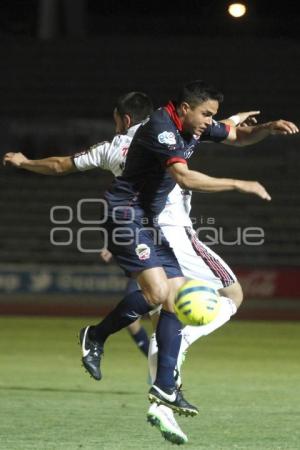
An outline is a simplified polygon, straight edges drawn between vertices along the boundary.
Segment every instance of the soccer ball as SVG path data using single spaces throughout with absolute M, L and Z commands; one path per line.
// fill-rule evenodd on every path
M 189 280 L 178 290 L 175 302 L 175 311 L 178 318 L 184 325 L 191 325 L 196 326 L 208 324 L 217 316 L 220 308 L 220 297 L 218 292 L 213 285 L 203 280 Z

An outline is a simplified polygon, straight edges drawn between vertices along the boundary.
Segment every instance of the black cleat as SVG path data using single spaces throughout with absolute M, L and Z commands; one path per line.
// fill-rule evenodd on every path
M 97 380 L 101 380 L 102 376 L 100 369 L 100 365 L 101 357 L 103 353 L 103 348 L 100 344 L 96 342 L 91 340 L 88 335 L 89 326 L 85 327 L 80 330 L 79 338 L 82 350 L 82 361 L 83 365 L 88 372 L 93 378 Z
M 189 403 L 184 399 L 183 395 L 182 388 L 180 387 L 177 392 L 177 401 L 184 407 L 189 411 L 189 413 L 185 415 L 195 416 L 199 414 L 199 409 L 195 406 Z M 181 414 L 180 411 L 179 414 Z
M 149 391 L 148 397 L 150 402 L 153 403 L 162 404 L 172 409 L 176 412 L 181 415 L 182 414 L 186 416 L 196 416 L 199 412 L 198 408 L 190 404 L 185 400 L 183 396 L 182 391 L 175 388 L 169 390 L 168 392 L 161 389 L 157 386 L 153 384 Z

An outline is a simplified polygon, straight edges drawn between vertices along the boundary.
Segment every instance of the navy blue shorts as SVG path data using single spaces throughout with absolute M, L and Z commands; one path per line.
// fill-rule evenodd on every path
M 147 227 L 142 225 L 138 219 L 129 223 L 123 224 L 117 224 L 109 217 L 106 222 L 105 226 L 108 238 L 107 247 L 114 256 L 118 264 L 124 271 L 127 276 L 135 274 L 144 270 L 156 267 L 162 267 L 165 271 L 168 278 L 183 277 L 179 264 L 169 243 L 158 226 Z

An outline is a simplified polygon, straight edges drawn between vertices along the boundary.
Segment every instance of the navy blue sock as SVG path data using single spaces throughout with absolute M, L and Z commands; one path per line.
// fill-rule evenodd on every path
M 142 326 L 139 331 L 135 334 L 130 333 L 131 336 L 137 345 L 138 347 L 145 356 L 148 357 L 149 343 L 149 339 L 147 334 L 144 328 Z
M 160 314 L 160 318 L 157 327 L 156 336 L 158 347 L 158 360 L 157 377 L 154 383 L 164 390 L 175 387 L 174 372 L 176 365 L 182 337 L 181 334 L 182 324 L 177 318 L 175 314 L 162 310 Z
M 103 321 L 89 329 L 89 337 L 97 342 L 101 345 L 103 345 L 110 334 L 113 334 L 137 320 L 137 318 L 149 312 L 152 308 L 145 299 L 141 291 L 134 291 L 124 297 L 121 301 L 103 320 Z

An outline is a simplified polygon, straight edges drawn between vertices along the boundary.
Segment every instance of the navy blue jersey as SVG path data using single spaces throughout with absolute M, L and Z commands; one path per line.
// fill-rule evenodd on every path
M 219 142 L 224 140 L 228 135 L 229 130 L 227 126 L 218 122 L 214 122 L 201 137 L 187 135 L 182 132 L 182 126 L 174 106 L 171 102 L 165 107 L 157 110 L 151 115 L 150 119 L 140 126 L 135 135 L 129 149 L 125 166 L 122 176 L 116 178 L 106 195 L 110 210 L 117 206 L 132 206 L 139 215 L 150 217 L 157 216 L 165 206 L 167 196 L 175 186 L 176 182 L 166 169 L 173 163 L 180 162 L 185 163 L 192 154 L 197 144 L 202 140 Z

